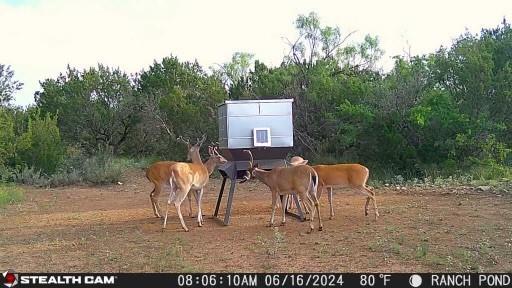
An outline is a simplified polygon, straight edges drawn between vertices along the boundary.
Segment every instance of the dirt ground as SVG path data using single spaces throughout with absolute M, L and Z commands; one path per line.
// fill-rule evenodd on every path
M 363 216 L 365 197 L 356 193 L 334 189 L 335 219 L 329 221 L 327 197 L 321 199 L 324 230 L 307 234 L 308 224 L 288 216 L 286 226 L 274 228 L 265 227 L 270 217 L 271 195 L 267 187 L 256 181 L 238 185 L 234 200 L 231 226 L 226 226 L 212 217 L 221 181 L 213 178 L 205 190 L 204 203 L 205 225 L 197 228 L 196 219 L 188 217 L 188 202 L 181 206 L 190 232 L 183 232 L 173 208 L 166 231 L 162 231 L 162 221 L 153 216 L 149 196 L 152 186 L 145 178 L 142 171 L 134 171 L 127 174 L 122 185 L 96 187 L 78 186 L 49 189 L 25 188 L 25 201 L 0 210 L 0 266 L 22 272 L 170 272 L 185 271 L 210 272 L 431 272 L 453 271 L 512 272 L 512 196 L 489 192 L 480 192 L 468 187 L 442 188 L 426 188 L 410 187 L 405 190 L 390 188 L 376 189 L 380 218 L 375 222 L 372 208 L 368 217 Z M 220 209 L 223 215 L 227 199 L 226 193 Z M 276 212 L 276 223 L 280 223 L 280 211 Z M 164 195 L 160 202 L 165 207 Z

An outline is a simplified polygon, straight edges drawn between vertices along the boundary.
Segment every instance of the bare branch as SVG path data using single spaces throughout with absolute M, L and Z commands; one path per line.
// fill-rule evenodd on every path
M 164 127 L 164 128 L 168 134 L 172 137 L 174 137 L 174 135 L 166 124 L 164 120 L 156 113 L 155 112 L 155 117 L 160 121 L 162 125 L 160 125 L 160 127 Z
M 353 31 L 346 35 L 340 42 L 335 45 L 326 53 L 326 57 L 329 57 L 334 51 L 335 50 L 341 46 L 350 36 L 357 32 L 357 30 L 353 30 Z
M 317 156 L 319 156 L 313 148 L 313 144 L 310 142 L 314 142 L 313 141 L 310 137 L 305 134 L 301 132 L 296 129 L 293 129 L 296 131 L 294 131 L 298 138 L 302 143 L 305 146 L 312 152 Z

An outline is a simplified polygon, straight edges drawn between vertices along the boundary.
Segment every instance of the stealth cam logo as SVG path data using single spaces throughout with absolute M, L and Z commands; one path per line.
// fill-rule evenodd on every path
M 3 287 L 13 287 L 17 285 L 18 283 L 18 274 L 16 273 L 12 270 L 7 270 L 9 271 L 6 271 L 1 274 L 2 276 L 0 280 L 3 285 Z

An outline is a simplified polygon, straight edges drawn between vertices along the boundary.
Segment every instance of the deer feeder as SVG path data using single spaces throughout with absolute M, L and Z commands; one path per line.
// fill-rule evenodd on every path
M 229 161 L 217 168 L 223 177 L 223 181 L 220 189 L 214 214 L 217 218 L 227 178 L 231 181 L 223 224 L 229 225 L 232 205 L 237 179 L 243 179 L 249 166 L 249 155 L 242 150 L 250 150 L 254 157 L 254 163 L 259 165 L 260 169 L 270 169 L 286 166 L 286 157 L 293 147 L 293 128 L 292 107 L 293 99 L 274 99 L 270 100 L 228 100 L 218 106 L 219 148 L 219 153 Z M 299 210 L 299 217 L 303 219 L 296 195 L 293 196 Z

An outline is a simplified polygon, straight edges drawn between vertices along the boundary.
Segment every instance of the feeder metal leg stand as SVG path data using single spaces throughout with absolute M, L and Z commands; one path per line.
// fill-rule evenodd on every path
M 227 177 L 223 177 L 223 179 L 219 193 L 219 194 L 215 210 L 214 215 L 214 217 L 217 217 L 218 215 L 219 208 L 221 203 L 224 190 Z
M 214 218 L 218 216 L 218 212 L 221 204 L 225 185 L 227 178 L 230 178 L 231 184 L 230 183 L 230 188 L 228 194 L 228 201 L 226 207 L 226 212 L 224 216 L 224 225 L 229 225 L 230 223 L 230 219 L 233 199 L 236 183 L 237 178 L 236 180 L 237 173 L 236 166 L 232 167 L 232 171 L 226 175 L 224 175 L 216 206 L 214 214 Z
M 229 225 L 230 223 L 230 219 L 232 204 L 234 194 L 236 183 L 236 175 L 234 180 L 232 177 L 231 181 L 230 190 L 229 189 L 228 199 L 224 221 L 224 225 Z

